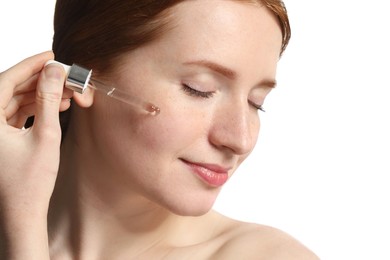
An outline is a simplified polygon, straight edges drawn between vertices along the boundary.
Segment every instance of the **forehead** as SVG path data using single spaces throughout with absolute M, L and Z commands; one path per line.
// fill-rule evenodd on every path
M 276 63 L 279 59 L 279 55 L 282 42 L 282 34 L 276 17 L 265 7 L 244 1 L 222 0 L 199 0 L 195 1 L 184 1 L 171 9 L 171 29 L 166 32 L 160 40 L 160 47 L 173 51 L 178 58 L 186 59 L 186 58 L 211 59 L 225 63 L 230 66 L 241 65 L 239 61 L 250 62 Z

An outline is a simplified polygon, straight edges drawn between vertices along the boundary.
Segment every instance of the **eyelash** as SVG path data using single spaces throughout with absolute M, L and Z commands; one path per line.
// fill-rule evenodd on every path
M 266 111 L 262 105 L 258 105 L 250 101 L 249 102 L 250 104 L 258 110 L 262 112 L 266 112 Z
M 197 97 L 206 98 L 211 98 L 214 94 L 216 92 L 205 92 L 199 91 L 189 86 L 188 84 L 182 83 L 182 88 L 188 95 Z M 262 112 L 266 112 L 262 105 L 258 105 L 250 101 L 249 100 L 250 105 L 251 105 L 256 109 Z
M 182 88 L 188 95 L 198 97 L 207 98 L 211 98 L 214 94 L 216 92 L 205 92 L 199 91 L 191 87 L 187 84 L 182 83 Z

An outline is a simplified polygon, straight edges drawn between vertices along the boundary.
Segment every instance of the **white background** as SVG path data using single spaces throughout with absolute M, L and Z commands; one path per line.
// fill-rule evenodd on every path
M 254 152 L 225 187 L 215 206 L 217 210 L 237 219 L 275 226 L 291 234 L 314 251 L 323 259 L 390 259 L 390 181 L 387 176 L 390 172 L 390 126 L 389 121 L 390 105 L 389 96 L 390 80 L 390 21 L 387 0 L 321 0 L 286 0 L 293 31 L 293 38 L 279 65 L 278 76 L 278 86 L 269 97 L 265 107 L 267 111 L 262 117 L 262 127 L 259 142 Z M 54 1 L 45 0 L 37 1 L 0 1 L 0 71 L 4 70 L 25 57 L 51 48 Z

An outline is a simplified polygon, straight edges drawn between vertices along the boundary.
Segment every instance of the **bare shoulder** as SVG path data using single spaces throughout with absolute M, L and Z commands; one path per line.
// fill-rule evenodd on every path
M 224 233 L 224 242 L 219 249 L 214 253 L 213 259 L 268 259 L 272 259 L 276 260 L 281 259 L 298 260 L 314 260 L 319 259 L 317 256 L 300 242 L 284 232 L 275 228 L 267 226 L 230 220 L 227 220 L 226 225 L 226 229 Z

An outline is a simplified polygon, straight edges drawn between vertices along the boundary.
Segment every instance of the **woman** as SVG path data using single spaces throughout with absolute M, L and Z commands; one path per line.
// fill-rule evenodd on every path
M 256 142 L 260 124 L 258 112 L 262 107 L 265 98 L 274 86 L 277 62 L 289 39 L 288 21 L 283 4 L 279 1 L 200 0 L 196 1 L 81 1 L 59 0 L 56 7 L 53 49 L 57 60 L 69 64 L 74 62 L 93 69 L 95 77 L 108 81 L 119 88 L 160 107 L 159 116 L 148 116 L 127 105 L 108 98 L 89 89 L 84 95 L 61 89 L 66 78 L 63 69 L 57 65 L 43 66 L 54 55 L 48 52 L 29 58 L 0 75 L 1 118 L 0 135 L 1 148 L 0 191 L 2 219 L 2 251 L 5 258 L 13 259 L 317 259 L 315 255 L 298 242 L 282 232 L 269 227 L 232 220 L 211 210 L 213 204 L 222 186 L 252 150 Z M 36 116 L 33 125 L 27 129 L 20 129 L 30 115 Z M 66 114 L 61 115 L 62 130 L 62 144 L 58 112 L 66 110 Z M 69 102 L 72 96 L 72 108 Z

